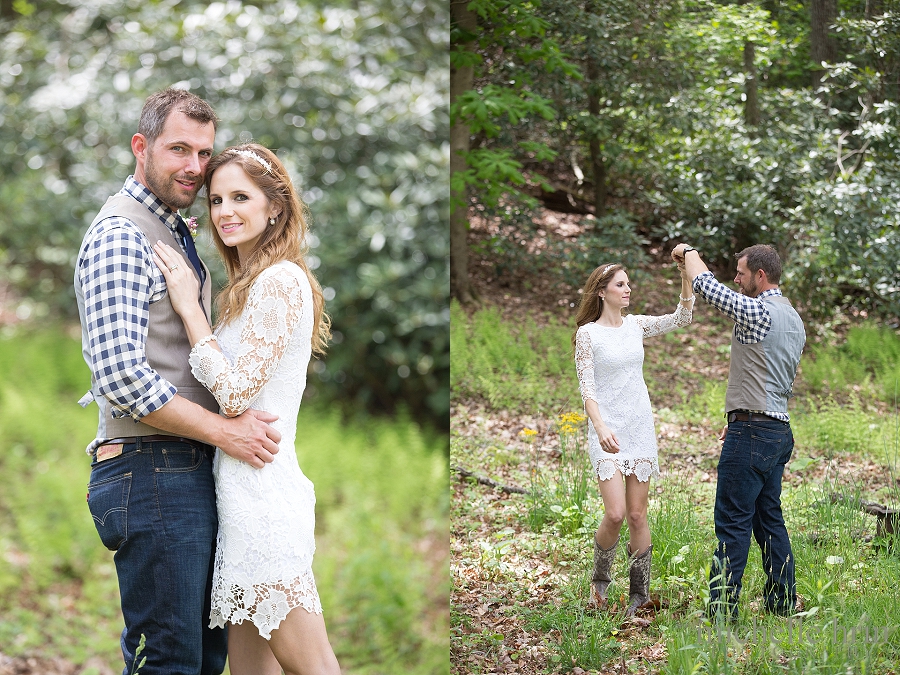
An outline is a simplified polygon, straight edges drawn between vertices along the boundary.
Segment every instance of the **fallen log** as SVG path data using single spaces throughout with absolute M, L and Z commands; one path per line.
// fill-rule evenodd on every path
M 900 509 L 893 509 L 881 504 L 864 500 L 860 498 L 852 498 L 839 493 L 832 493 L 831 498 L 831 503 L 842 502 L 859 508 L 869 515 L 873 515 L 877 517 L 876 530 L 876 537 L 882 537 L 891 536 L 900 532 Z
M 508 486 L 486 477 L 481 476 L 459 466 L 453 466 L 452 469 L 461 476 L 475 480 L 477 483 L 501 490 L 508 493 L 513 493 L 531 495 L 531 491 L 515 486 Z

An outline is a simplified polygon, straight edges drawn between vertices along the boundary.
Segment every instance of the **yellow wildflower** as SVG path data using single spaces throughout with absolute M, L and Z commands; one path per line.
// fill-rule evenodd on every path
M 561 423 L 568 424 L 577 424 L 582 422 L 586 420 L 586 416 L 584 414 L 576 412 L 570 412 L 559 415 L 559 419 Z

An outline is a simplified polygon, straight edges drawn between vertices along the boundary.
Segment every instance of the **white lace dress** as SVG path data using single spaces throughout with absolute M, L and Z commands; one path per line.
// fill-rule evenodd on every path
M 311 568 L 314 551 L 314 490 L 312 482 L 300 471 L 294 445 L 298 412 L 306 382 L 313 326 L 311 288 L 305 272 L 292 262 L 282 262 L 264 271 L 252 286 L 245 309 L 237 319 L 216 331 L 221 353 L 208 345 L 193 348 L 189 359 L 193 375 L 216 396 L 224 414 L 235 415 L 251 408 L 279 415 L 273 425 L 283 435 L 274 461 L 259 470 L 216 449 L 213 467 L 216 485 L 219 525 L 213 583 L 210 627 L 251 620 L 266 640 L 294 607 L 321 614 L 322 610 Z
M 598 405 L 602 419 L 618 438 L 620 449 L 619 453 L 608 453 L 602 450 L 592 422 L 588 419 L 588 448 L 592 465 L 600 480 L 610 480 L 618 469 L 623 475 L 636 475 L 639 481 L 644 482 L 659 475 L 658 454 L 654 421 L 648 392 L 642 373 L 644 355 L 643 338 L 660 335 L 691 323 L 692 311 L 679 304 L 674 314 L 660 316 L 626 315 L 620 328 L 613 328 L 590 323 L 579 328 L 576 334 L 575 361 L 583 401 L 594 400 Z

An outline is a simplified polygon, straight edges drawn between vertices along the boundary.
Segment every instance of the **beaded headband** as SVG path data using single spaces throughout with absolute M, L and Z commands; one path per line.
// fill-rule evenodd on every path
M 264 167 L 269 174 L 272 171 L 270 163 L 253 151 L 241 149 L 229 149 L 228 152 L 232 154 L 240 155 L 254 160 Z
M 616 264 L 611 264 L 609 265 L 608 265 L 602 270 L 601 275 L 602 276 L 606 274 L 609 270 L 616 266 Z

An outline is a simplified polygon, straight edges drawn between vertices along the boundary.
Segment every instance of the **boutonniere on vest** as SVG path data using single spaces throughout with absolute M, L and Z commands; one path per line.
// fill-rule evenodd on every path
M 198 220 L 196 216 L 191 216 L 185 220 L 187 226 L 190 234 L 193 238 L 197 238 L 197 220 Z

